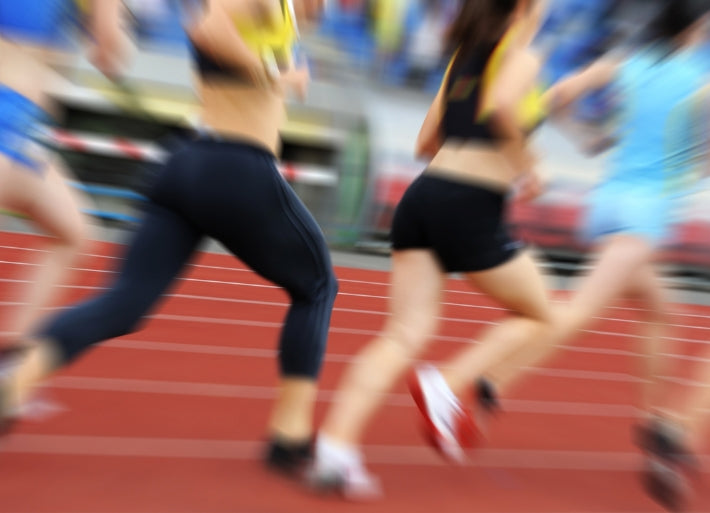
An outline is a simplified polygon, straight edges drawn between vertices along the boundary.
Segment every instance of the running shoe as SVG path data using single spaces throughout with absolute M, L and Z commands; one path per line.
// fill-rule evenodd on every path
M 475 447 L 483 437 L 470 412 L 466 410 L 458 399 L 448 386 L 440 372 L 432 365 L 418 366 L 410 375 L 408 382 L 410 392 L 424 419 L 425 434 L 429 442 L 447 459 L 453 462 L 461 463 L 465 461 L 465 449 Z
M 480 378 L 476 382 L 474 386 L 473 394 L 476 405 L 486 414 L 494 414 L 500 412 L 502 409 L 496 389 L 492 382 L 485 378 Z
M 298 443 L 289 443 L 282 440 L 273 439 L 269 441 L 264 460 L 266 465 L 269 469 L 289 477 L 300 477 L 304 471 L 312 461 L 313 453 L 313 444 L 310 440 L 306 442 Z
M 502 409 L 496 388 L 490 381 L 482 377 L 475 382 L 472 388 L 473 407 L 472 410 L 477 427 L 482 435 L 487 435 L 490 422 Z
M 378 478 L 367 471 L 359 454 L 354 450 L 334 446 L 320 437 L 317 443 L 313 463 L 308 470 L 306 476 L 306 483 L 312 489 L 320 493 L 335 493 L 350 501 L 371 501 L 381 498 L 383 494 L 381 484 Z
M 659 418 L 655 418 L 636 428 L 636 442 L 645 454 L 646 459 L 641 476 L 643 485 L 650 497 L 669 511 L 683 511 L 687 505 L 691 494 L 690 478 L 698 475 L 699 464 L 697 459 L 687 447 L 682 429 L 669 421 Z

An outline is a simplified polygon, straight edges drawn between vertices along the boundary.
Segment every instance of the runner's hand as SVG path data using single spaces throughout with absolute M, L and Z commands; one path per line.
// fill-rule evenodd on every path
M 324 8 L 325 0 L 292 0 L 294 9 L 298 22 L 306 25 L 309 23 L 314 23 L 318 21 Z
M 93 38 L 92 46 L 89 51 L 89 61 L 102 73 L 112 80 L 118 79 L 125 71 L 131 45 L 130 37 L 126 26 L 125 12 L 120 4 L 110 8 L 107 2 L 99 4 L 102 9 L 96 7 L 91 20 L 91 31 Z M 96 0 L 97 5 L 100 0 Z
M 542 180 L 537 172 L 533 171 L 528 171 L 528 172 L 521 174 L 516 181 L 514 187 L 516 194 L 516 199 L 527 202 L 535 199 L 541 195 L 544 189 Z

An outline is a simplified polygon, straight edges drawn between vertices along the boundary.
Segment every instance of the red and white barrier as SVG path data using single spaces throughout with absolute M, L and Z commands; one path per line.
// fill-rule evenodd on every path
M 161 163 L 167 158 L 167 152 L 154 143 L 126 138 L 101 136 L 85 132 L 78 132 L 53 129 L 47 135 L 46 142 L 57 148 L 83 153 L 87 153 L 119 158 L 127 158 L 133 160 Z
M 44 135 L 45 142 L 56 148 L 77 152 L 146 162 L 161 163 L 167 159 L 169 153 L 153 142 L 119 137 L 102 136 L 85 132 L 70 131 L 59 129 L 50 129 Z M 310 185 L 332 187 L 338 184 L 338 177 L 336 172 L 329 168 L 319 166 L 283 163 L 279 165 L 280 172 L 289 181 Z

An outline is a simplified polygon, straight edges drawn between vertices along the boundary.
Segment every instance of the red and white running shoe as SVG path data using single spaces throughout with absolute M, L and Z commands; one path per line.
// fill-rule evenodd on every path
M 465 449 L 477 446 L 482 439 L 482 435 L 470 412 L 466 410 L 462 404 L 449 387 L 440 372 L 433 365 L 423 365 L 414 369 L 410 375 L 408 381 L 410 392 L 424 419 L 427 438 L 432 445 L 447 459 L 457 463 L 463 463 L 465 459 Z

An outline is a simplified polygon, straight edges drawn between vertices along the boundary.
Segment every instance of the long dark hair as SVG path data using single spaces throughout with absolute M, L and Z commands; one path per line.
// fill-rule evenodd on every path
M 459 51 L 461 55 L 468 55 L 478 46 L 482 44 L 494 43 L 500 38 L 507 28 L 511 16 L 520 0 L 460 0 L 460 6 L 459 11 L 449 28 L 446 37 L 446 43 L 447 51 L 451 53 Z
M 710 0 L 664 0 L 658 14 L 651 24 L 647 40 L 651 43 L 659 43 L 670 46 L 675 46 L 675 39 L 688 29 L 701 18 L 710 12 Z

